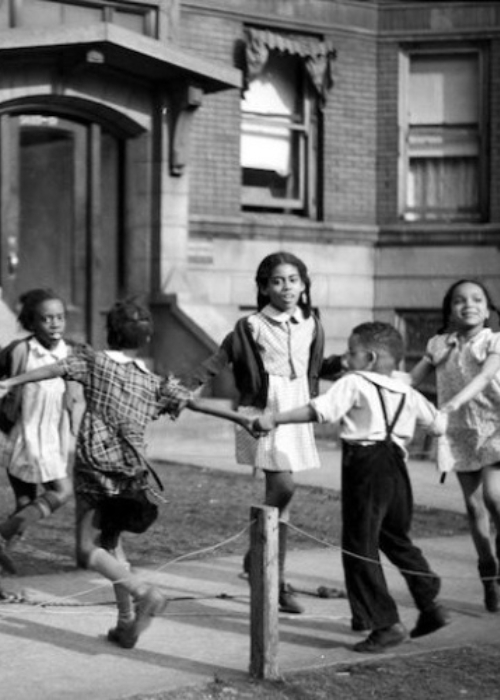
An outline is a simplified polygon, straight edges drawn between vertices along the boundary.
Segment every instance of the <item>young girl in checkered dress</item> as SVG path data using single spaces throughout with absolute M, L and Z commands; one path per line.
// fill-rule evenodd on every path
M 114 583 L 118 612 L 118 624 L 107 633 L 109 640 L 125 648 L 133 647 L 154 616 L 159 614 L 166 606 L 166 599 L 158 589 L 147 584 L 131 572 L 119 540 L 124 525 L 110 518 L 110 505 L 134 487 L 138 492 L 147 490 L 148 468 L 143 457 L 145 428 L 149 422 L 164 413 L 176 413 L 190 395 L 175 382 L 150 373 L 138 356 L 139 350 L 149 341 L 152 331 L 152 320 L 148 310 L 134 299 L 116 303 L 107 315 L 107 325 L 109 350 L 97 352 L 88 347 L 83 347 L 58 362 L 0 382 L 0 397 L 18 385 L 59 377 L 83 384 L 86 406 L 78 435 L 74 472 L 77 519 L 77 549 L 80 565 L 98 572 Z
M 259 265 L 256 274 L 258 311 L 239 320 L 234 329 L 224 340 L 217 353 L 204 363 L 192 376 L 196 383 L 203 384 L 231 364 L 239 398 L 239 410 L 255 416 L 267 411 L 284 411 L 301 405 L 317 394 L 320 375 L 331 378 L 341 371 L 341 360 L 337 356 L 323 361 L 324 331 L 311 307 L 310 280 L 307 268 L 303 261 L 289 252 L 277 252 L 266 257 Z M 263 471 L 265 478 L 265 504 L 279 509 L 279 573 L 280 583 L 279 604 L 282 611 L 300 614 L 303 610 L 285 581 L 285 565 L 290 504 L 295 487 L 293 474 L 297 471 L 320 467 L 312 425 L 281 426 L 275 432 L 257 440 L 242 429 L 236 428 L 237 462 L 249 464 Z M 245 572 L 249 571 L 250 557 L 248 552 L 244 562 Z

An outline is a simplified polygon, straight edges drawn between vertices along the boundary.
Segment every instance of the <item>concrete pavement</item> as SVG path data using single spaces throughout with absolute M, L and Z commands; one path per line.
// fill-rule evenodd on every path
M 107 629 L 114 624 L 115 616 L 111 586 L 95 573 L 78 571 L 39 577 L 5 579 L 8 589 L 24 595 L 26 603 L 0 603 L 0 684 L 2 700 L 116 700 L 188 686 L 203 686 L 215 677 L 247 676 L 250 656 L 248 584 L 238 577 L 241 566 L 240 556 L 167 563 L 159 570 L 141 570 L 143 578 L 160 586 L 171 600 L 166 610 L 142 636 L 135 650 L 123 650 L 110 644 L 105 637 Z M 499 616 L 483 611 L 481 586 L 476 574 L 475 556 L 469 536 L 426 540 L 419 543 L 443 582 L 442 600 L 452 610 L 452 624 L 435 634 L 397 647 L 390 653 L 400 655 L 469 644 L 500 643 Z M 304 593 L 300 595 L 307 612 L 299 616 L 280 615 L 279 665 L 281 673 L 324 665 L 357 663 L 368 657 L 351 652 L 351 645 L 364 636 L 350 630 L 350 615 L 346 599 L 323 599 Z M 182 461 L 204 467 L 243 470 L 232 462 L 232 428 L 220 421 L 187 414 L 176 423 L 158 423 L 149 434 L 151 458 Z M 287 565 L 290 582 L 299 590 L 314 592 L 319 585 L 344 587 L 339 550 L 320 548 L 307 551 L 291 551 Z M 416 500 L 430 506 L 461 510 L 460 496 L 453 478 L 440 487 L 433 466 L 422 462 L 411 464 Z M 411 629 L 417 616 L 403 580 L 397 571 L 384 561 L 386 576 L 399 605 L 402 621 Z M 338 451 L 333 443 L 322 443 L 321 453 L 326 463 L 316 474 L 317 483 L 338 488 Z

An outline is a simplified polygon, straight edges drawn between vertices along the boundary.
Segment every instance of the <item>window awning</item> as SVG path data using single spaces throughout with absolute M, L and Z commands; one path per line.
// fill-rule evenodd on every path
M 245 52 L 246 60 L 246 73 L 245 78 L 247 83 L 260 74 L 267 62 L 270 51 L 276 51 L 300 57 L 303 61 L 305 67 L 313 86 L 320 97 L 322 103 L 326 102 L 326 95 L 333 85 L 333 61 L 336 57 L 336 51 L 330 42 L 317 38 L 272 31 L 268 29 L 247 28 Z

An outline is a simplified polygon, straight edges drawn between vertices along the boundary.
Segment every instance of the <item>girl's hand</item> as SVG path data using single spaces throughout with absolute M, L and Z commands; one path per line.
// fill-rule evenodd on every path
M 8 385 L 7 381 L 0 381 L 0 398 L 2 398 L 7 394 L 9 393 L 10 389 L 9 385 Z
M 454 403 L 453 400 L 450 400 L 442 406 L 441 406 L 439 410 L 443 413 L 446 414 L 451 413 L 457 410 L 460 406 Z
M 263 435 L 267 434 L 276 428 L 276 424 L 273 414 L 266 414 L 253 420 L 253 430 Z

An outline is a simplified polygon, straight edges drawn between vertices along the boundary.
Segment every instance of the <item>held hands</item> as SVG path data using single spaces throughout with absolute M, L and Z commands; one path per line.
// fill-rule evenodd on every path
M 3 380 L 5 381 L 0 381 L 0 399 L 7 395 L 11 389 L 11 388 L 8 384 L 8 380 Z
M 456 403 L 455 404 L 453 400 L 450 400 L 442 406 L 439 409 L 441 413 L 448 414 L 453 412 L 459 409 L 460 405 Z M 1 387 L 1 382 L 0 385 Z
M 164 392 L 168 399 L 166 406 L 166 411 L 172 420 L 176 419 L 193 398 L 193 393 L 181 384 L 179 380 L 173 376 L 168 376 L 164 386 Z
M 274 429 L 276 428 L 276 422 L 273 414 L 268 413 L 261 416 L 253 419 L 252 423 L 252 427 L 253 433 L 255 437 L 265 436 Z

